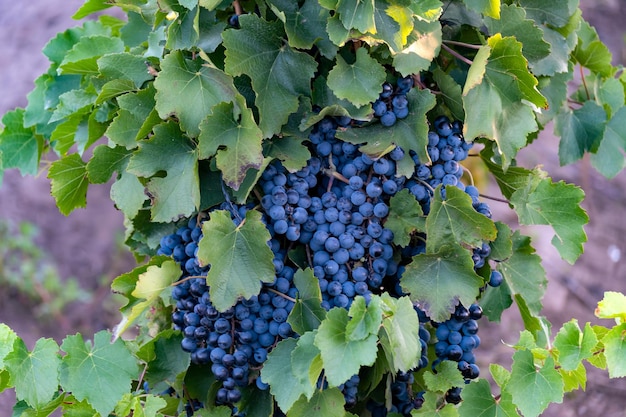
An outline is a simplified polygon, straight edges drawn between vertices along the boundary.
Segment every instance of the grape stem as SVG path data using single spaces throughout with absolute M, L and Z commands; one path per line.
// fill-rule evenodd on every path
M 243 14 L 243 10 L 238 0 L 234 0 L 233 2 L 233 6 L 235 10 L 235 14 L 239 16 L 239 15 Z
M 280 296 L 286 299 L 295 303 L 297 300 L 287 295 L 276 290 L 271 288 L 267 288 L 268 291 Z
M 458 59 L 467 64 L 471 66 L 473 63 L 473 61 L 465 57 L 452 49 L 445 44 L 443 42 L 441 46 L 444 49 L 453 56 Z
M 349 185 L 349 181 L 346 177 L 339 173 L 331 169 L 322 168 L 322 172 L 326 175 L 337 179 Z
M 483 198 L 488 199 L 495 201 L 509 204 L 509 202 L 508 200 L 492 196 L 487 195 L 480 193 L 482 194 L 478 194 Z
M 450 40 L 444 40 L 443 43 L 464 47 L 469 49 L 473 49 L 478 50 L 483 46 L 479 45 L 469 44 L 468 43 Z
M 581 79 L 586 93 L 587 99 L 587 100 L 591 100 L 590 95 L 586 81 L 584 71 L 584 69 L 582 65 L 579 65 Z
M 147 373 L 148 364 L 146 363 L 145 362 L 144 367 L 139 377 L 138 384 L 137 382 L 137 386 L 138 390 L 142 385 L 143 379 L 145 376 L 146 371 Z

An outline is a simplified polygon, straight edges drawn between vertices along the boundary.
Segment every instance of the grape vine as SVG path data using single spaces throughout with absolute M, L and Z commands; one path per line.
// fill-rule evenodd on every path
M 577 1 L 303 0 L 87 0 L 75 16 L 78 20 L 117 5 L 128 16 L 124 21 L 104 14 L 56 36 L 43 50 L 52 65 L 36 82 L 27 107 L 6 113 L 0 135 L 0 170 L 16 168 L 26 175 L 36 173 L 46 152 L 59 155 L 48 170 L 53 198 L 64 215 L 85 205 L 88 187 L 114 179 L 110 199 L 125 216 L 126 244 L 144 264 L 115 279 L 111 289 L 128 300 L 116 329 L 97 333 L 90 342 L 77 333 L 60 344 L 41 338 L 31 351 L 9 327 L 0 324 L 0 382 L 17 393 L 16 415 L 46 416 L 54 412 L 108 416 L 438 416 L 498 415 L 534 417 L 586 382 L 584 362 L 607 370 L 611 377 L 626 377 L 626 298 L 608 291 L 595 312 L 599 318 L 616 319 L 616 326 L 580 326 L 574 318 L 553 334 L 541 311 L 547 278 L 529 238 L 494 217 L 474 174 L 493 177 L 521 225 L 549 225 L 554 232 L 553 244 L 563 259 L 573 264 L 583 251 L 587 213 L 579 206 L 585 194 L 574 185 L 554 181 L 539 168 L 519 167 L 515 155 L 552 121 L 560 138 L 559 159 L 565 165 L 590 154 L 591 165 L 610 179 L 624 168 L 626 77 L 579 11 Z M 496 321 L 515 302 L 526 326 L 512 350 L 512 369 L 480 360 L 479 320 Z M 573 71 L 582 71 L 580 86 L 575 85 Z

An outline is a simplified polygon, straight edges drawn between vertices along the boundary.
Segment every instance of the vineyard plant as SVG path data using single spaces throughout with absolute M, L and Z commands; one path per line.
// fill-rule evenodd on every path
M 582 189 L 553 179 L 539 167 L 520 167 L 515 156 L 549 126 L 559 139 L 558 157 L 563 166 L 589 155 L 592 166 L 609 179 L 623 170 L 626 141 L 626 72 L 612 65 L 610 52 L 583 17 L 576 0 L 87 0 L 73 16 L 84 21 L 51 39 L 43 51 L 51 65 L 37 80 L 25 106 L 4 114 L 0 136 L 0 171 L 17 168 L 24 176 L 46 171 L 58 209 L 65 215 L 85 205 L 89 186 L 111 182 L 111 203 L 125 215 L 126 243 L 141 265 L 113 280 L 111 290 L 126 297 L 118 326 L 92 335 L 70 334 L 61 343 L 41 337 L 31 350 L 10 327 L 0 324 L 0 390 L 15 389 L 14 416 L 146 416 L 347 417 L 351 416 L 534 417 L 587 383 L 586 366 L 604 369 L 612 379 L 626 377 L 626 296 L 607 291 L 595 312 L 605 326 L 570 321 L 553 327 L 541 314 L 547 281 L 540 256 L 518 226 L 549 225 L 553 244 L 564 261 L 576 263 L 586 242 Z M 509 307 L 518 310 L 525 328 L 510 346 L 512 366 L 481 361 L 480 322 L 498 321 Z M 513 226 L 492 217 L 484 177 L 494 181 L 517 220 Z

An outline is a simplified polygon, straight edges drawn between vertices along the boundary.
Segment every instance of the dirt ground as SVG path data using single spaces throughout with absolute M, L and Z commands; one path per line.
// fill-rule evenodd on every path
M 548 135 L 520 153 L 521 165 L 528 167 L 541 163 L 556 181 L 561 179 L 583 186 L 587 196 L 584 205 L 592 220 L 586 228 L 589 240 L 583 255 L 574 267 L 560 259 L 550 243 L 552 235 L 547 228 L 530 228 L 523 231 L 533 237 L 535 246 L 542 257 L 550 282 L 544 302 L 546 316 L 557 327 L 574 316 L 582 324 L 588 321 L 598 322 L 593 316 L 593 309 L 605 290 L 626 291 L 626 263 L 620 259 L 626 255 L 626 227 L 621 210 L 626 204 L 626 171 L 609 181 L 597 174 L 586 159 L 569 167 L 558 167 L 557 142 Z M 21 178 L 17 172 L 7 172 L 0 190 L 0 218 L 16 222 L 24 220 L 34 223 L 40 230 L 38 242 L 54 259 L 64 277 L 77 277 L 86 290 L 101 288 L 102 279 L 109 281 L 118 274 L 132 268 L 133 260 L 115 245 L 116 238 L 123 233 L 122 216 L 113 207 L 109 199 L 107 186 L 96 186 L 89 190 L 87 208 L 76 211 L 66 218 L 58 212 L 49 193 L 49 184 L 44 175 L 37 178 Z M 33 80 L 48 67 L 47 60 L 40 52 L 47 41 L 59 31 L 77 24 L 70 16 L 84 0 L 30 0 L 26 2 L 0 0 L 2 12 L 0 16 L 0 114 L 26 103 L 26 95 L 33 87 Z M 89 305 L 70 309 L 68 323 L 61 325 L 48 321 L 39 321 L 32 316 L 32 307 L 20 304 L 8 294 L 0 294 L 0 321 L 9 324 L 31 347 L 39 337 L 52 337 L 59 340 L 66 334 L 78 331 L 91 335 L 95 330 L 112 326 L 116 319 L 108 314 L 105 305 L 106 294 L 99 292 Z M 542 416 L 553 417 L 626 417 L 626 380 L 609 380 L 604 372 L 589 368 L 589 381 L 586 393 L 578 392 L 566 397 L 564 404 L 551 406 Z M 584 15 L 597 29 L 601 37 L 614 53 L 615 63 L 625 63 L 624 41 L 626 8 L 620 5 L 625 0 L 582 0 Z M 504 325 L 494 325 L 482 319 L 480 332 L 483 342 L 478 355 L 485 373 L 488 363 L 493 361 L 507 365 L 513 352 L 501 342 L 513 343 L 522 327 L 515 310 L 511 310 L 504 315 Z M 496 220 L 514 222 L 514 215 L 505 205 L 490 201 Z M 11 394 L 3 393 L 0 397 L 0 415 L 10 415 Z

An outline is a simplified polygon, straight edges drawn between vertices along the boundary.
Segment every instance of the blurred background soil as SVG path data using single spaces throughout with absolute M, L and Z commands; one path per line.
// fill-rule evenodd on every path
M 67 334 L 80 332 L 88 336 L 100 329 L 112 327 L 119 319 L 109 293 L 110 280 L 134 267 L 134 260 L 119 242 L 123 239 L 123 218 L 110 202 L 108 186 L 93 186 L 89 189 L 87 208 L 77 210 L 67 217 L 60 214 L 49 194 L 49 183 L 45 176 L 22 178 L 17 171 L 6 172 L 0 191 L 0 220 L 14 224 L 25 221 L 35 224 L 40 231 L 34 243 L 47 254 L 63 278 L 74 277 L 90 295 L 88 301 L 71 303 L 60 321 L 57 317 L 34 316 L 35 306 L 26 302 L 14 291 L 0 286 L 0 321 L 12 327 L 31 348 L 39 337 L 51 337 L 59 341 Z M 552 235 L 550 228 L 536 227 L 523 229 L 533 240 L 549 279 L 547 294 L 544 298 L 545 314 L 557 329 L 573 316 L 583 326 L 585 322 L 600 323 L 592 314 L 604 291 L 612 290 L 626 292 L 626 234 L 626 224 L 623 211 L 626 207 L 626 171 L 609 181 L 592 169 L 587 158 L 567 167 L 560 167 L 558 161 L 558 143 L 548 132 L 519 154 L 519 164 L 529 168 L 541 163 L 555 181 L 564 180 L 581 186 L 587 192 L 583 206 L 591 217 L 586 229 L 588 236 L 585 252 L 574 267 L 561 260 L 550 242 Z M 41 0 L 17 1 L 1 0 L 0 22 L 0 115 L 13 108 L 26 106 L 26 94 L 33 88 L 33 80 L 48 68 L 48 62 L 40 50 L 57 32 L 79 24 L 70 17 L 84 0 Z M 551 406 L 541 415 L 551 417 L 626 417 L 626 380 L 609 380 L 605 372 L 587 366 L 589 380 L 586 393 L 579 391 L 567 395 L 563 404 Z M 626 5 L 623 0 L 582 0 L 583 16 L 596 27 L 601 38 L 613 52 L 615 64 L 625 64 Z M 515 342 L 522 327 L 518 312 L 513 308 L 504 314 L 501 325 L 481 320 L 481 347 L 477 353 L 483 373 L 487 375 L 488 363 L 496 362 L 509 367 L 513 351 L 504 344 Z M 495 219 L 513 224 L 516 215 L 504 204 L 489 200 Z M 10 391 L 0 395 L 0 415 L 7 415 L 14 400 Z M 498 190 L 492 189 L 490 193 L 496 195 Z

